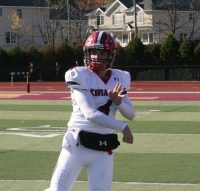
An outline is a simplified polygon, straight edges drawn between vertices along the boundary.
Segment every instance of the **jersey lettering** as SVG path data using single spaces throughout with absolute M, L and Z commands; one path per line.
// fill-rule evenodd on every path
M 93 96 L 108 96 L 108 93 L 106 89 L 91 89 L 90 91 Z

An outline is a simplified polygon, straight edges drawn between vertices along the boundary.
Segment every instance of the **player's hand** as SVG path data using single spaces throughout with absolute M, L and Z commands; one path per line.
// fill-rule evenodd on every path
M 133 144 L 133 138 L 134 140 L 133 135 L 129 127 L 127 126 L 123 129 L 122 134 L 123 132 L 123 142 L 131 144 Z
M 122 85 L 123 84 L 117 83 L 114 88 L 113 90 L 109 90 L 108 93 L 109 97 L 113 103 L 117 104 L 115 105 L 120 105 L 123 97 L 125 97 L 126 92 L 127 93 L 126 91 L 121 89 Z

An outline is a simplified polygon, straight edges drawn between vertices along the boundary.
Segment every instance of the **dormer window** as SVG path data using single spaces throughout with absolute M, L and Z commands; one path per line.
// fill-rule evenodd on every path
M 124 14 L 121 12 L 117 12 L 113 15 L 112 20 L 113 18 L 113 25 L 123 25 L 124 23 Z

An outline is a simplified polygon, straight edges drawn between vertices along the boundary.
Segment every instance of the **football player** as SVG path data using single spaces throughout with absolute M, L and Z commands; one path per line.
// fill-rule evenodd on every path
M 109 33 L 102 31 L 97 31 L 89 35 L 84 45 L 84 60 L 85 66 L 77 66 L 67 71 L 65 75 L 65 81 L 71 91 L 71 97 L 73 109 L 68 125 L 67 131 L 63 139 L 62 148 L 58 161 L 53 173 L 50 187 L 47 191 L 70 191 L 79 174 L 83 168 L 86 168 L 88 173 L 88 191 L 107 191 L 111 190 L 113 171 L 113 150 L 117 148 L 120 143 L 117 136 L 116 131 L 122 132 L 124 142 L 131 144 L 133 143 L 133 135 L 127 124 L 114 118 L 118 110 L 123 116 L 129 120 L 133 119 L 135 115 L 135 111 L 134 106 L 128 97 L 127 91 L 130 85 L 130 76 L 129 72 L 115 69 L 112 69 L 112 64 L 114 60 L 116 52 L 116 48 L 115 43 L 112 37 Z

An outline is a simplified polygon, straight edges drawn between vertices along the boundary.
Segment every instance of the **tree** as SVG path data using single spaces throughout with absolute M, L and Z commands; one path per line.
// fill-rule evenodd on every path
M 43 64 L 49 66 L 54 66 L 56 62 L 55 49 L 53 45 L 54 44 L 49 43 L 47 44 L 45 44 L 42 48 L 43 60 Z
M 100 1 L 88 0 L 75 0 L 77 1 L 70 0 L 50 0 L 49 3 L 50 8 L 50 12 L 54 12 L 54 20 L 57 20 L 57 29 L 60 30 L 61 35 L 63 40 L 63 35 L 62 31 L 65 30 L 66 32 L 66 41 L 69 42 L 69 39 L 75 38 L 76 39 L 75 43 L 81 43 L 85 40 L 87 33 L 86 35 L 88 29 L 86 16 L 85 16 L 88 12 L 93 10 L 102 4 L 104 4 L 109 2 L 111 1 L 101 1 L 101 3 L 98 2 Z M 66 21 L 64 25 L 62 25 L 58 18 L 59 18 L 63 17 L 64 16 Z M 45 35 L 44 34 L 41 36 L 45 37 Z M 45 41 L 49 42 L 48 39 Z M 46 33 L 45 30 L 43 33 Z M 47 25 L 47 21 L 46 24 L 44 25 Z M 57 32 L 56 30 L 55 33 Z
M 192 64 L 193 62 L 193 56 L 194 46 L 193 42 L 189 39 L 184 39 L 180 45 L 179 49 L 179 53 L 182 60 L 181 63 L 188 65 L 186 64 Z
M 200 42 L 199 42 L 194 49 L 194 54 L 196 62 L 195 63 L 199 65 L 200 65 L 200 61 L 199 63 L 200 57 Z
M 156 5 L 159 9 L 166 10 L 168 15 L 166 19 L 165 17 L 165 20 L 160 20 L 157 22 L 162 30 L 164 30 L 168 31 L 175 36 L 176 35 L 176 31 L 181 28 L 188 23 L 188 21 L 184 21 L 180 22 L 179 14 L 178 14 L 180 10 L 185 10 L 188 5 L 188 0 L 158 0 L 160 1 L 156 1 Z
M 58 26 L 60 22 L 56 19 L 52 20 L 49 19 L 49 16 L 50 8 L 42 8 L 44 9 L 40 9 L 40 15 L 38 15 L 38 21 L 39 31 L 42 37 L 44 45 L 45 44 L 50 43 L 54 45 L 55 44 L 56 34 L 57 30 L 58 32 Z
M 70 68 L 75 65 L 75 63 L 73 59 L 74 59 L 74 55 L 72 47 L 70 46 L 66 43 L 63 42 L 57 46 L 55 50 L 56 56 L 56 61 L 62 66 L 60 67 L 66 68 L 64 69 Z
M 26 52 L 25 52 L 18 46 L 17 46 L 13 48 L 8 51 L 8 54 L 10 58 L 10 67 L 14 68 L 14 70 L 19 72 L 20 71 L 26 71 L 27 65 L 27 57 Z
M 26 50 L 27 55 L 27 59 L 31 62 L 36 63 L 34 64 L 39 64 L 41 62 L 42 58 L 41 52 L 38 51 L 38 49 L 31 45 L 32 46 L 29 46 Z
M 79 45 L 73 47 L 74 57 L 74 62 L 77 63 L 75 64 L 79 66 L 84 65 L 84 58 L 83 47 Z
M 164 80 L 168 80 L 169 78 L 169 66 L 173 66 L 177 64 L 178 58 L 178 52 L 179 44 L 178 42 L 172 34 L 170 35 L 169 35 L 165 42 L 161 45 L 161 59 L 163 63 L 166 67 L 164 69 Z
M 42 47 L 43 61 L 43 62 L 41 66 L 41 72 L 43 76 L 44 80 L 55 80 L 56 76 L 55 70 L 56 62 L 56 57 L 54 45 L 50 43 L 47 44 L 46 44 Z
M 24 21 L 20 18 L 20 14 L 18 13 L 14 10 L 11 15 L 12 16 L 9 16 L 11 23 L 11 28 L 16 35 L 17 37 L 17 43 L 18 47 L 20 44 L 21 39 L 22 41 L 23 34 L 28 32 L 30 31 L 30 27 L 29 26 L 25 26 Z
M 170 65 L 175 64 L 178 56 L 178 52 L 179 44 L 177 40 L 175 39 L 174 35 L 170 34 L 172 35 L 169 35 L 165 42 L 161 45 L 161 58 L 164 62 L 165 64 Z
M 188 21 L 191 25 L 190 29 L 191 29 L 189 36 L 189 39 L 192 39 L 194 35 L 200 31 L 200 23 L 199 25 L 200 21 L 200 1 L 198 0 L 189 0 L 191 1 L 190 6 L 190 10 L 191 12 L 189 17 L 189 21 Z
M 2 65 L 6 66 L 8 63 L 8 55 L 6 51 L 4 49 L 0 48 L 0 66 L 4 66 Z
M 113 65 L 115 67 L 121 67 L 119 68 L 123 67 L 125 68 L 127 67 L 129 62 L 128 61 L 128 56 L 127 52 L 124 47 L 119 46 L 116 51 L 116 55 Z
M 160 45 L 158 44 L 149 44 L 151 45 L 147 45 L 146 44 L 144 53 L 145 55 L 145 62 L 146 64 L 144 65 L 151 66 L 156 66 L 160 65 Z
M 136 37 L 132 39 L 125 48 L 128 54 L 129 60 L 131 65 L 135 65 L 139 66 L 143 65 L 144 51 L 145 49 L 143 43 L 142 43 L 140 38 Z
M 144 56 L 144 45 L 142 43 L 140 38 L 136 37 L 132 39 L 125 48 L 125 50 L 127 53 L 128 62 L 129 62 L 128 66 L 142 66 L 144 62 L 143 63 L 144 59 L 143 60 Z M 129 72 L 133 73 L 132 74 L 133 78 L 134 79 L 132 80 L 137 79 L 138 67 L 135 67 L 131 69 L 133 70 Z

